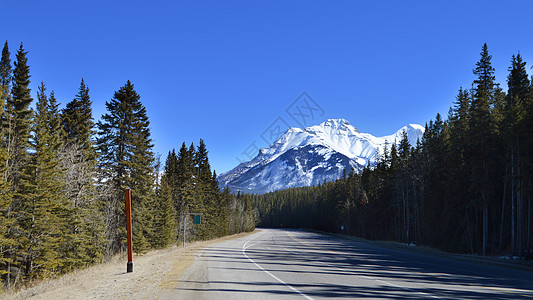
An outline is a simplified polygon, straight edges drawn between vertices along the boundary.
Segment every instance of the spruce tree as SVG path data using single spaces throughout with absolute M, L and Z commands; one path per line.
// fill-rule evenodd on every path
M 178 195 L 178 159 L 174 148 L 169 153 L 166 160 L 164 169 L 164 173 L 163 177 L 166 180 L 172 195 L 173 206 L 177 209 L 176 203 Z
M 34 189 L 32 178 L 34 170 L 28 151 L 31 147 L 30 140 L 30 128 L 32 116 L 32 111 L 30 107 L 32 100 L 29 87 L 30 80 L 29 67 L 27 63 L 27 53 L 21 44 L 16 56 L 11 95 L 8 99 L 5 115 L 6 124 L 5 141 L 8 152 L 5 175 L 7 181 L 13 194 L 8 213 L 15 218 L 13 225 L 9 230 L 9 237 L 15 240 L 17 244 L 8 255 L 12 264 L 8 266 L 8 272 L 14 268 L 20 271 L 12 278 L 8 278 L 9 284 L 15 285 L 22 280 L 29 270 L 26 266 L 22 272 L 23 267 L 31 262 L 31 258 L 24 254 L 30 235 L 27 229 L 31 224 L 31 201 Z
M 23 48 L 22 42 L 16 55 L 16 60 L 13 74 L 12 97 L 8 99 L 7 108 L 7 116 L 9 124 L 8 133 L 9 139 L 8 143 L 9 151 L 11 152 L 8 171 L 10 176 L 9 180 L 12 185 L 14 191 L 19 191 L 21 178 L 23 172 L 23 168 L 27 160 L 28 155 L 27 150 L 29 148 L 30 136 L 30 124 L 32 117 L 32 111 L 30 107 L 32 100 L 29 87 L 30 81 L 29 67 L 27 63 L 27 53 Z
M 211 173 L 210 166 L 208 158 L 208 152 L 205 144 L 203 140 L 204 139 L 200 139 L 199 146 L 198 145 L 197 150 L 195 153 L 195 159 L 197 166 L 197 173 L 196 175 L 198 179 L 199 180 L 206 183 L 210 181 L 211 179 L 212 174 Z
M 178 196 L 176 199 L 176 205 L 178 213 L 178 221 L 181 227 L 186 226 L 188 229 L 186 241 L 196 238 L 197 228 L 191 227 L 192 224 L 189 217 L 186 216 L 187 213 L 195 212 L 203 212 L 203 206 L 197 195 L 197 180 L 196 175 L 195 152 L 194 144 L 192 142 L 189 148 L 187 148 L 184 142 L 177 155 L 177 182 Z M 180 229 L 180 234 L 183 232 Z
M 160 188 L 156 197 L 156 202 L 153 210 L 154 222 L 153 226 L 154 232 L 152 245 L 157 248 L 163 248 L 171 244 L 176 242 L 176 213 L 172 197 L 172 190 L 167 177 L 163 177 Z
M 76 145 L 82 149 L 85 154 L 89 156 L 88 158 L 92 159 L 94 155 L 93 144 L 92 138 L 94 134 L 94 125 L 92 113 L 92 102 L 89 95 L 89 90 L 82 77 L 78 93 L 73 100 L 66 104 L 65 108 L 62 112 L 62 122 L 66 136 L 65 137 L 68 145 Z
M 103 218 L 101 210 L 101 198 L 98 194 L 95 178 L 96 170 L 96 154 L 93 143 L 95 133 L 92 112 L 92 104 L 89 94 L 89 89 L 82 78 L 78 92 L 73 100 L 69 102 L 61 112 L 60 125 L 62 134 L 57 135 L 63 137 L 64 143 L 61 153 L 62 166 L 65 170 L 64 180 L 66 184 L 63 192 L 71 202 L 75 215 L 72 219 L 73 224 L 71 235 L 73 239 L 71 245 L 74 255 L 70 256 L 71 268 L 78 268 L 83 264 L 100 262 L 104 253 L 102 246 L 104 242 L 103 233 Z
M 21 225 L 25 233 L 25 237 L 23 245 L 26 260 L 25 271 L 28 279 L 48 277 L 63 271 L 62 247 L 67 243 L 66 236 L 68 232 L 68 222 L 71 216 L 71 208 L 65 196 L 61 191 L 63 187 L 63 171 L 60 165 L 58 153 L 62 144 L 59 133 L 60 127 L 59 116 L 53 95 L 53 106 L 50 107 L 49 100 L 45 93 L 46 89 L 42 82 L 38 92 L 35 118 L 32 124 L 32 147 L 34 151 L 31 155 L 31 163 L 26 166 L 32 169 L 31 185 L 32 189 L 27 195 L 27 201 L 24 206 L 27 217 Z
M 7 41 L 6 41 L 2 50 L 2 54 L 0 62 L 0 112 L 3 114 L 8 98 L 10 94 L 10 89 L 12 78 L 12 69 L 11 65 L 10 54 Z
M 153 215 L 149 213 L 150 208 L 153 207 L 155 195 L 154 190 L 154 181 L 152 175 L 153 170 L 152 166 L 154 162 L 153 145 L 149 128 L 150 124 L 146 112 L 146 108 L 137 100 L 133 105 L 134 116 L 132 150 L 133 155 L 130 162 L 131 173 L 130 177 L 131 181 L 131 186 L 135 185 L 136 195 L 132 197 L 132 201 L 137 200 L 133 206 L 134 212 L 137 216 L 132 220 L 137 227 L 137 234 L 138 244 L 137 251 L 140 252 L 146 251 L 150 246 L 148 242 L 154 233 L 152 229 Z M 144 246 L 141 239 L 145 239 Z M 131 85 L 132 90 L 134 85 Z
M 7 142 L 8 140 L 6 123 L 4 111 L 5 105 L 10 97 L 11 75 L 12 71 L 9 51 L 7 41 L 6 41 L 3 48 L 0 63 L 0 279 L 5 285 L 10 286 L 10 267 L 13 262 L 12 254 L 18 242 L 13 237 L 12 228 L 14 230 L 15 220 L 11 206 L 13 195 L 10 185 L 7 181 L 8 177 L 8 167 L 6 163 L 8 160 Z
M 491 112 L 491 106 L 494 101 L 495 90 L 496 86 L 494 82 L 495 78 L 491 60 L 492 56 L 488 52 L 488 48 L 485 43 L 482 49 L 480 61 L 476 62 L 476 67 L 473 72 L 477 77 L 474 81 L 472 105 L 471 106 L 471 131 L 470 136 L 473 143 L 474 156 L 472 158 L 472 171 L 474 190 L 479 192 L 476 195 L 480 203 L 482 222 L 481 226 L 482 230 L 482 254 L 486 255 L 489 242 L 488 230 L 489 222 L 489 170 L 489 152 L 492 146 L 492 138 L 494 127 Z
M 530 107 L 530 97 L 529 93 L 531 86 L 526 70 L 526 64 L 522 59 L 521 55 L 512 55 L 511 65 L 507 79 L 508 87 L 508 92 L 505 102 L 505 110 L 502 127 L 505 137 L 504 142 L 507 146 L 507 150 L 509 162 L 509 172 L 511 191 L 511 248 L 514 253 L 518 247 L 518 255 L 521 256 L 521 251 L 523 247 L 524 235 L 524 204 L 523 200 L 524 190 L 523 172 L 527 167 L 527 158 L 523 160 L 522 156 L 529 151 L 531 144 L 531 139 L 529 134 L 532 132 L 530 128 L 531 124 L 527 118 Z
M 454 227 L 456 232 L 453 238 L 460 246 L 450 243 L 446 243 L 451 249 L 463 249 L 462 251 L 474 253 L 473 243 L 466 243 L 469 237 L 473 236 L 472 227 L 468 226 L 469 222 L 469 214 L 475 210 L 476 205 L 470 183 L 471 179 L 472 165 L 471 167 L 473 151 L 470 134 L 471 118 L 471 103 L 472 97 L 469 91 L 460 88 L 449 119 L 450 141 L 450 151 L 448 176 L 446 180 L 450 196 L 448 200 L 450 206 L 455 208 L 454 211 L 447 216 L 448 224 L 463 224 L 459 227 Z M 431 155 L 427 151 L 425 155 Z
M 152 150 L 153 145 L 150 136 L 149 123 L 145 108 L 140 101 L 140 97 L 135 90 L 132 82 L 128 81 L 125 85 L 115 92 L 114 96 L 106 105 L 108 112 L 102 116 L 102 120 L 97 124 L 98 130 L 97 148 L 100 155 L 99 164 L 101 172 L 100 178 L 112 185 L 114 193 L 109 200 L 109 225 L 108 232 L 120 232 L 119 236 L 110 236 L 111 242 L 111 251 L 115 252 L 124 247 L 125 237 L 124 189 L 128 187 L 132 189 L 133 227 L 134 239 L 134 248 L 136 252 L 145 252 L 149 246 L 147 239 L 151 233 L 149 216 L 147 212 L 153 195 L 153 183 L 151 173 L 151 165 L 154 160 Z
M 201 211 L 204 215 L 204 222 L 202 238 L 207 239 L 212 238 L 217 235 L 219 227 L 218 224 L 218 210 L 217 195 L 212 188 L 212 175 L 208 158 L 208 152 L 204 142 L 201 138 L 199 144 L 195 153 L 196 171 L 195 177 L 197 182 L 196 185 L 197 194 L 196 192 L 197 199 L 201 202 L 203 210 Z

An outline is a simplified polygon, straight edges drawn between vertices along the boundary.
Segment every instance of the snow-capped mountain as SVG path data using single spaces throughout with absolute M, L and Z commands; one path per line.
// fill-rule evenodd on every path
M 260 149 L 258 155 L 250 161 L 242 163 L 230 171 L 219 176 L 219 183 L 221 187 L 228 186 L 234 193 L 238 190 L 249 193 L 263 193 L 286 188 L 315 185 L 322 182 L 335 180 L 340 177 L 345 169 L 349 172 L 353 167 L 358 172 L 370 163 L 374 163 L 386 144 L 399 143 L 403 131 L 406 131 L 410 145 L 415 145 L 417 140 L 422 137 L 425 128 L 417 124 L 410 124 L 401 128 L 394 134 L 382 137 L 376 137 L 370 134 L 361 132 L 344 119 L 330 119 L 323 123 L 303 129 L 297 128 L 290 128 L 276 141 L 268 147 Z

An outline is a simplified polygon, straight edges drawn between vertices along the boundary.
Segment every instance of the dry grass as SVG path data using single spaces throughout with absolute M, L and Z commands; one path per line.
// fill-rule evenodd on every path
M 166 290 L 177 287 L 184 272 L 191 266 L 198 251 L 207 246 L 214 243 L 246 236 L 252 233 L 243 233 L 208 241 L 191 243 L 184 248 L 175 246 L 162 250 L 155 250 L 141 256 L 134 256 L 134 272 L 126 274 L 126 259 L 118 256 L 107 263 L 93 266 L 87 269 L 75 271 L 55 279 L 46 280 L 16 292 L 12 291 L 1 294 L 0 299 L 128 299 L 153 299 Z

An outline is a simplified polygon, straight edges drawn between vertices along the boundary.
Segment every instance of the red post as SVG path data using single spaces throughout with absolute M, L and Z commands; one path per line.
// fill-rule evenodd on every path
M 127 241 L 127 249 L 128 259 L 127 268 L 127 272 L 133 272 L 133 262 L 132 241 L 132 228 L 131 207 L 131 190 L 130 188 L 126 188 L 125 192 L 126 204 L 126 213 Z

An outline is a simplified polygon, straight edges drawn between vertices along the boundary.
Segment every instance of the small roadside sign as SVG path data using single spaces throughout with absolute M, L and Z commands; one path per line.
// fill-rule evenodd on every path
M 202 215 L 194 215 L 193 224 L 202 224 Z

